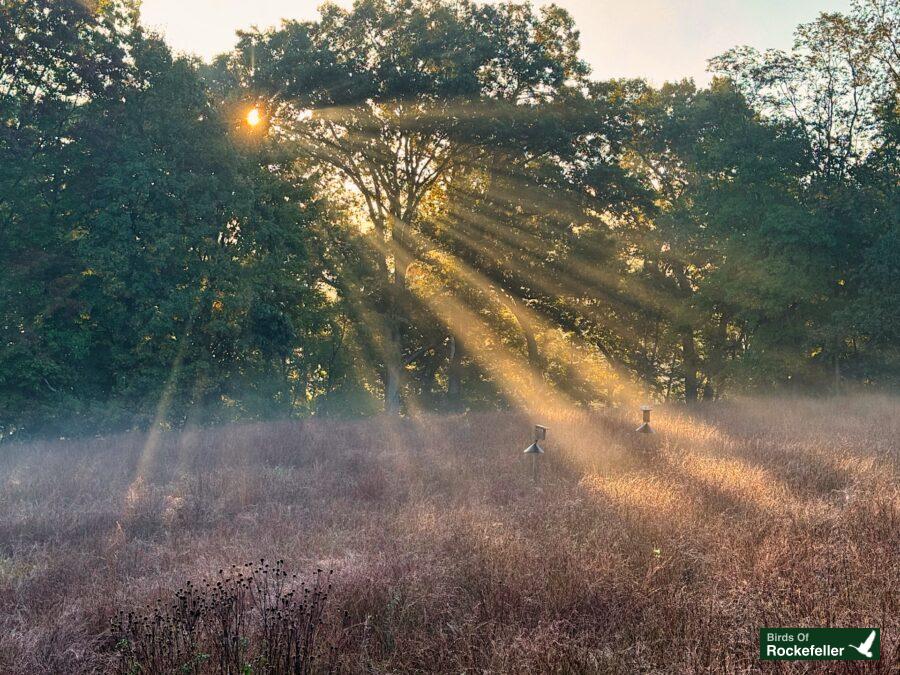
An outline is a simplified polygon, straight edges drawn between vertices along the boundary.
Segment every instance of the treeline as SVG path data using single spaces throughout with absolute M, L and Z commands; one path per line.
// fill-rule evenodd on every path
M 325 4 L 317 21 L 243 33 L 235 50 L 208 64 L 177 54 L 139 25 L 138 4 L 129 0 L 4 0 L 0 6 L 0 433 L 67 432 L 79 424 L 92 429 L 290 415 L 487 407 L 552 391 L 579 405 L 605 404 L 629 388 L 688 402 L 746 391 L 831 391 L 849 383 L 890 387 L 900 374 L 900 103 L 900 1 L 858 0 L 848 15 L 826 14 L 797 30 L 795 47 L 788 52 L 734 49 L 709 63 L 716 77 L 707 89 L 686 81 L 655 88 L 642 81 L 596 81 L 579 57 L 578 31 L 563 9 L 444 0 L 359 0 L 350 11 Z

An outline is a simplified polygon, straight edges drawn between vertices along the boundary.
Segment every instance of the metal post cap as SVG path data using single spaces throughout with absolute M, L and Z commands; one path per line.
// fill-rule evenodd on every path
M 544 454 L 544 451 L 536 441 L 535 441 L 524 450 L 523 454 L 532 454 L 530 455 Z
M 650 424 L 650 413 L 652 409 L 650 405 L 641 405 L 642 417 L 642 423 L 635 431 L 639 433 L 651 434 L 655 433 Z

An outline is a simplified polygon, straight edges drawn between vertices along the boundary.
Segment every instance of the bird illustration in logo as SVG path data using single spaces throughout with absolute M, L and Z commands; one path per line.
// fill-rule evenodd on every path
M 872 630 L 867 639 L 858 646 L 851 644 L 850 647 L 854 649 L 867 658 L 871 658 L 872 656 L 871 648 L 874 642 L 876 635 L 876 631 Z

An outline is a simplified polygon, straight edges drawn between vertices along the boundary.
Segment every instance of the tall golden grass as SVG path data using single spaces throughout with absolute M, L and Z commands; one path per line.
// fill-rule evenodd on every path
M 622 410 L 529 417 L 511 412 L 343 422 L 320 420 L 16 445 L 0 448 L 0 671 L 7 673 L 79 673 L 115 671 L 118 657 L 110 623 L 116 614 L 169 596 L 184 583 L 214 576 L 218 569 L 262 558 L 283 561 L 301 576 L 334 569 L 325 630 L 339 648 L 338 663 L 345 672 L 615 672 L 898 672 L 900 654 L 900 400 L 858 396 L 844 399 L 745 400 L 654 412 L 655 436 L 637 435 L 638 411 Z M 760 663 L 757 634 L 762 626 L 876 626 L 882 629 L 882 661 L 863 665 L 850 662 Z M 551 427 L 536 487 L 521 451 L 529 441 L 533 421 Z

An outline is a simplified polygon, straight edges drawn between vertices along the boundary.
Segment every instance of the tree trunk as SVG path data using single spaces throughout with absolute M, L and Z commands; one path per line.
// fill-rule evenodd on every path
M 389 329 L 390 333 L 386 346 L 385 365 L 384 398 L 385 413 L 393 414 L 399 414 L 401 406 L 401 391 L 402 359 L 399 326 L 393 321 Z
M 443 358 L 433 350 L 424 369 L 421 380 L 422 391 L 424 395 L 430 398 L 433 394 L 436 375 Z
M 685 401 L 690 404 L 698 401 L 699 386 L 697 374 L 698 368 L 698 363 L 693 330 L 688 327 L 682 334 L 682 350 L 684 374 L 684 383 Z
M 459 410 L 462 406 L 461 396 L 462 364 L 462 347 L 456 337 L 452 335 L 449 337 L 448 370 L 447 403 L 448 410 Z
M 834 390 L 834 395 L 839 396 L 841 392 L 841 380 L 842 380 L 839 355 L 836 351 L 833 358 L 834 376 L 833 384 Z
M 728 336 L 727 337 L 728 320 L 723 310 L 719 316 L 713 328 L 712 339 L 708 340 L 706 345 L 707 353 L 704 370 L 707 378 L 703 388 L 703 400 L 709 400 L 717 399 L 723 386 L 725 366 L 727 358 Z
M 675 370 L 677 353 L 674 349 L 673 352 L 671 362 L 668 371 L 668 377 L 666 390 L 665 397 L 665 402 L 669 403 L 671 392 L 672 387 L 675 377 Z
M 385 347 L 385 365 L 384 398 L 385 413 L 398 414 L 401 409 L 402 387 L 402 378 L 404 370 L 402 333 L 401 328 L 401 314 L 403 310 L 406 290 L 406 269 L 404 263 L 405 258 L 402 240 L 402 221 L 398 218 L 393 218 L 391 252 L 393 259 L 393 271 L 390 276 L 389 305 L 387 312 L 388 334 Z
M 528 363 L 534 375 L 539 376 L 542 372 L 542 367 L 540 354 L 533 327 L 531 323 L 521 310 L 518 302 L 515 298 L 510 298 L 509 307 L 521 329 L 526 345 Z

